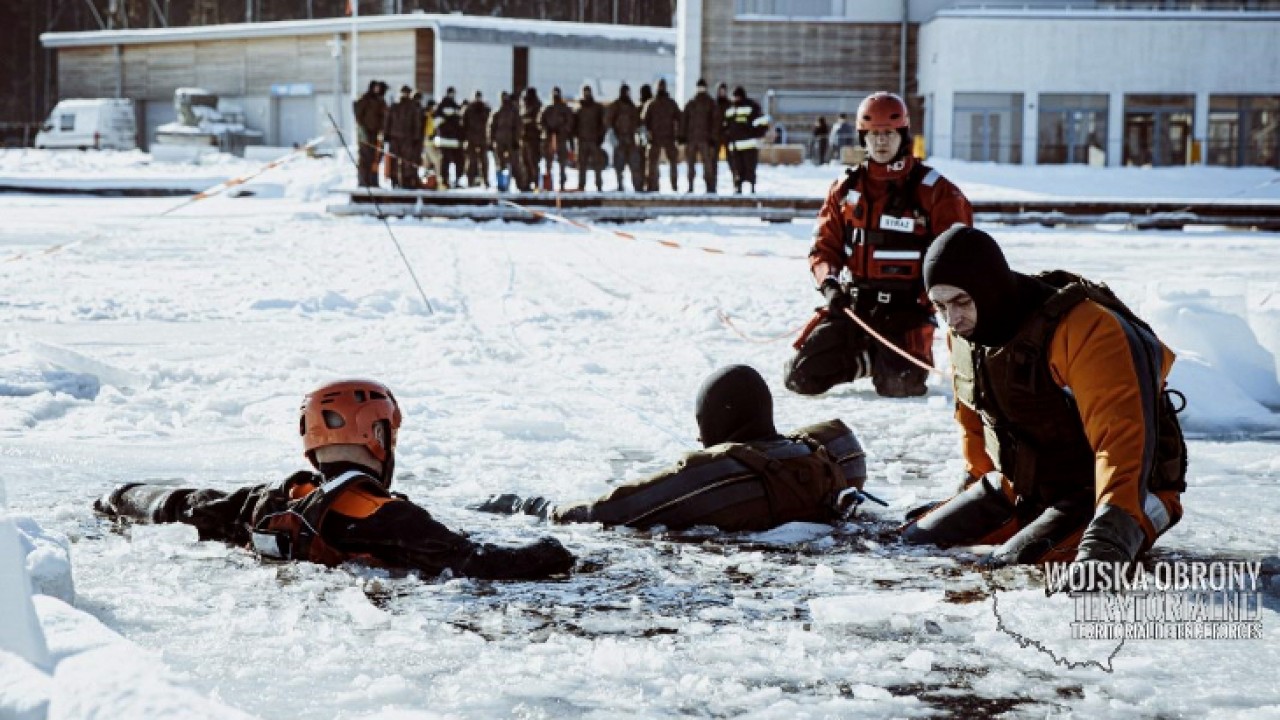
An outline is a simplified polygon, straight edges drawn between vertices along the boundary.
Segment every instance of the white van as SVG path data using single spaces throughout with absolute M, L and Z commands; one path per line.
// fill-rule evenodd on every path
M 72 148 L 81 150 L 98 149 L 132 150 L 136 148 L 136 118 L 133 104 L 130 99 L 67 99 L 59 102 L 35 139 L 35 148 L 42 149 Z

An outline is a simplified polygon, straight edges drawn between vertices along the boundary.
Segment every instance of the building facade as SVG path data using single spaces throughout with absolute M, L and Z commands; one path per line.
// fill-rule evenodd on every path
M 1082 0 L 1043 2 L 989 0 L 979 3 L 951 0 L 682 0 L 676 16 L 678 95 L 687 98 L 697 77 L 744 85 L 786 129 L 791 142 L 806 142 L 815 117 L 852 113 L 860 99 L 874 90 L 898 91 L 908 102 L 917 134 L 924 137 L 926 153 L 938 157 L 1020 164 L 1055 163 L 1157 166 L 1198 164 L 1280 166 L 1280 3 L 1276 0 L 1203 1 L 1191 0 Z
M 925 133 L 930 154 L 966 160 L 1030 164 L 1080 163 L 1111 166 L 1248 165 L 1280 166 L 1280 12 L 1218 12 L 1189 10 L 1135 11 L 1100 8 L 1089 10 L 942 10 L 920 28 L 919 92 L 926 108 Z
M 405 84 L 437 98 L 452 85 L 463 99 L 479 89 L 493 106 L 501 91 L 535 87 L 545 99 L 554 85 L 562 88 L 567 98 L 576 96 L 581 85 L 591 84 L 599 97 L 610 97 L 622 82 L 637 84 L 674 76 L 675 41 L 671 29 L 414 13 L 402 15 L 176 28 L 44 34 L 42 43 L 57 52 L 59 97 L 124 97 L 134 99 L 139 114 L 140 146 L 146 148 L 158 125 L 174 120 L 173 92 L 180 87 L 201 87 L 244 109 L 247 126 L 264 132 L 266 144 L 286 146 L 305 142 L 328 129 L 330 112 L 344 128 L 351 128 L 351 102 L 373 78 L 388 82 L 394 92 Z

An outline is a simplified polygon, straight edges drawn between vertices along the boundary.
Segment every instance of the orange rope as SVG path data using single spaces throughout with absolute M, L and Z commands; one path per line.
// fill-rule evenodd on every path
M 788 339 L 795 335 L 803 329 L 803 326 L 788 331 L 782 334 L 770 337 L 762 338 L 748 336 L 736 326 L 729 314 L 721 309 L 717 309 L 717 316 L 723 324 L 745 341 L 758 344 L 768 344 L 782 340 Z
M 890 341 L 873 329 L 849 308 L 845 308 L 844 312 L 863 329 L 887 348 L 893 351 L 913 364 L 929 372 L 935 373 L 943 377 L 947 376 L 936 368 L 911 355 Z

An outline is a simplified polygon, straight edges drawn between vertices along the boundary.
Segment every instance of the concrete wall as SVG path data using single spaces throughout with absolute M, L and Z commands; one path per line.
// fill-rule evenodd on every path
M 577 97 L 580 87 L 587 82 L 597 89 L 597 97 L 606 100 L 613 95 L 621 81 L 631 84 L 633 98 L 637 97 L 639 85 L 654 82 L 665 76 L 672 88 L 676 69 L 674 54 L 654 52 L 605 53 L 596 51 L 555 48 L 530 48 L 529 84 L 537 88 L 544 102 L 548 100 L 552 86 L 560 86 L 566 97 Z
M 951 157 L 952 94 L 968 92 L 1022 92 L 1027 99 L 1024 140 L 1034 143 L 1036 119 L 1035 97 L 1041 93 L 1099 93 L 1111 95 L 1108 152 L 1108 164 L 1118 164 L 1123 126 L 1123 99 L 1126 94 L 1184 94 L 1197 96 L 1197 120 L 1193 136 L 1203 142 L 1207 132 L 1207 100 L 1210 93 L 1280 95 L 1280 21 L 1269 15 L 1234 21 L 1211 16 L 1167 15 L 1157 18 L 1112 19 L 1106 18 L 940 16 L 920 27 L 919 89 L 929 100 L 930 154 Z M 1027 163 L 1034 156 L 1023 147 Z

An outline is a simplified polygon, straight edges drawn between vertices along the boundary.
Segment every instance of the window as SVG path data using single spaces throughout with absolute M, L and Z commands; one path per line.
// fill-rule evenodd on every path
M 899 0 L 734 0 L 735 17 L 745 19 L 763 19 L 787 21 L 816 21 L 885 22 L 901 21 L 903 8 Z
M 1038 147 L 1037 162 L 1041 164 L 1085 164 L 1103 166 L 1106 160 L 1108 97 L 1103 95 L 1058 94 L 1041 94 L 1039 98 Z
M 956 93 L 954 100 L 953 158 L 965 160 L 1017 164 L 1022 162 L 1022 117 L 1023 97 L 1021 93 L 1000 94 L 996 93 Z
M 66 113 L 59 116 L 59 130 L 63 132 L 70 132 L 75 130 L 75 121 L 76 115 L 73 113 Z
M 1244 96 L 1215 96 L 1211 95 L 1206 159 L 1208 164 L 1224 166 L 1259 166 L 1280 167 L 1280 97 Z
M 1128 166 L 1169 166 L 1186 165 L 1190 160 L 1190 148 L 1192 140 L 1194 97 L 1190 95 L 1127 95 L 1125 99 L 1124 130 L 1124 164 Z

